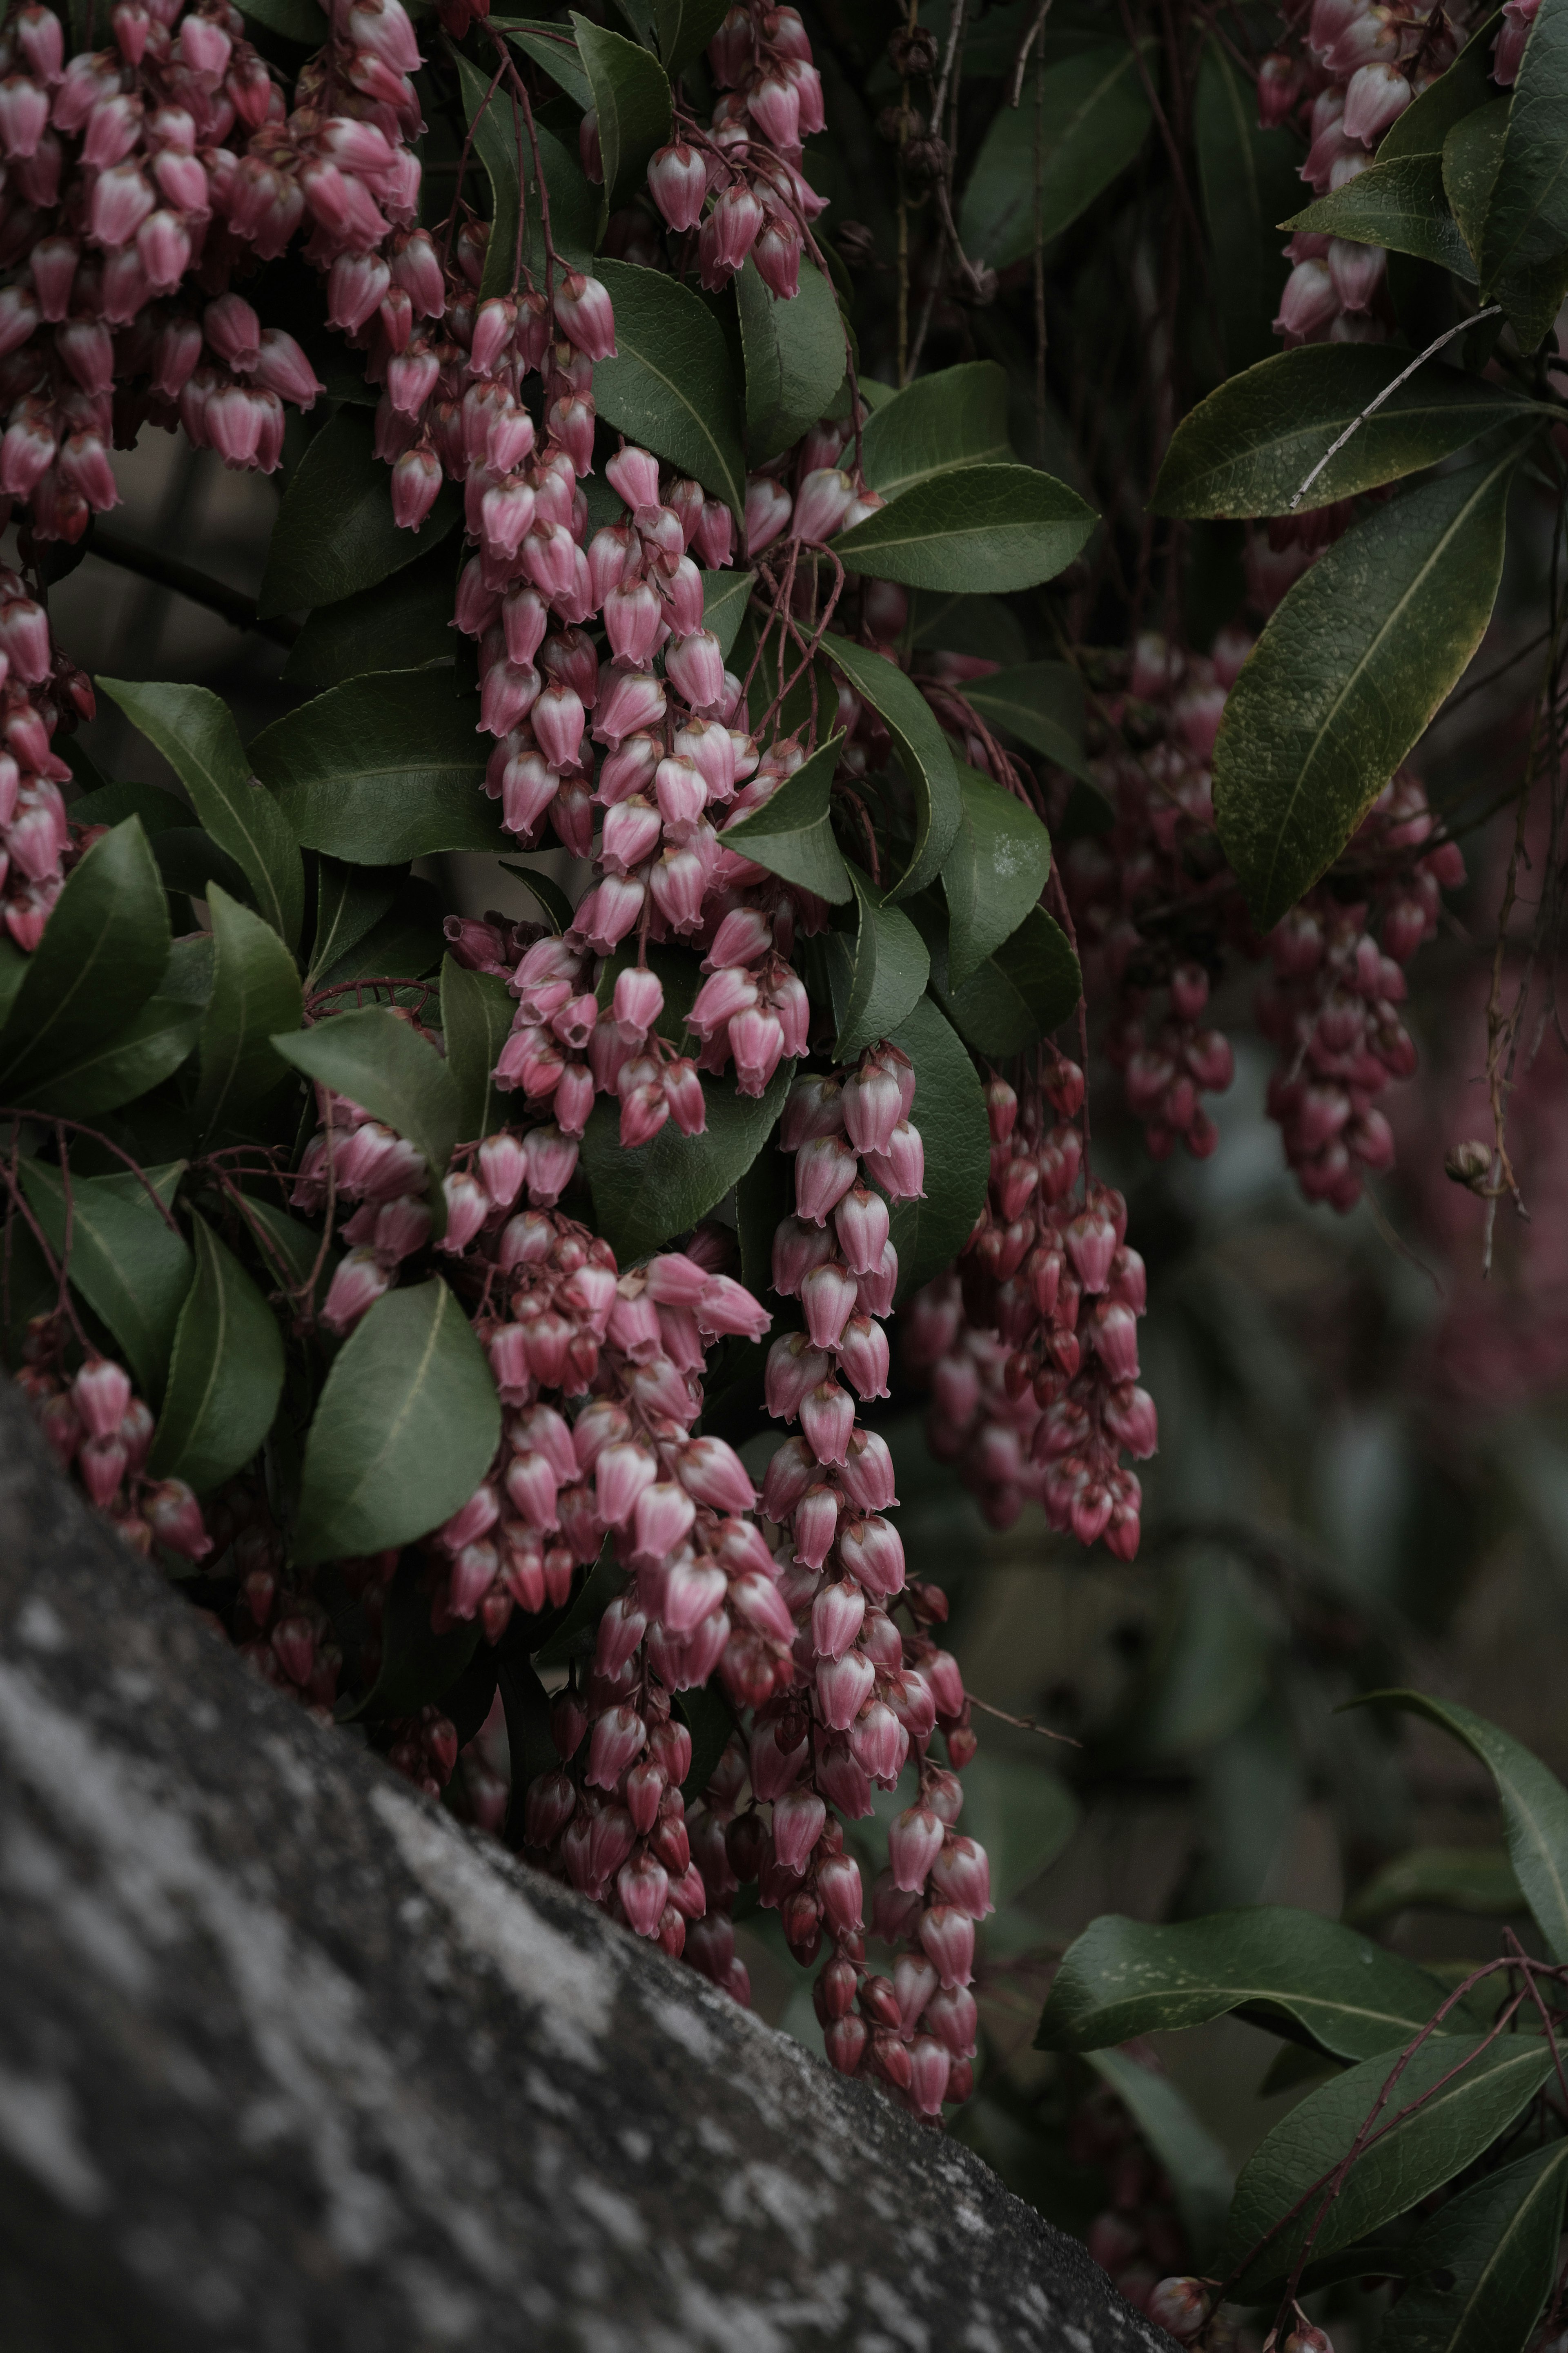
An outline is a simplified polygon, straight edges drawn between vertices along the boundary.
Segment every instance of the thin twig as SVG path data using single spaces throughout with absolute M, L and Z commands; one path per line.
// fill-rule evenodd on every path
M 1328 465 L 1360 428 L 1426 362 L 1463 332 L 1485 320 L 1500 313 L 1501 304 L 1492 304 L 1473 316 L 1462 320 L 1431 343 L 1355 417 L 1308 474 L 1288 502 L 1287 512 L 1293 512 L 1306 492 Z

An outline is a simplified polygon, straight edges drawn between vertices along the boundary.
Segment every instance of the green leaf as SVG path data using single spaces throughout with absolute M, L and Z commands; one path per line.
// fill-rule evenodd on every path
M 848 934 L 836 930 L 829 937 L 835 1011 L 839 1025 L 833 1058 L 841 1062 L 884 1038 L 908 1017 L 925 992 L 930 968 L 928 952 L 917 928 L 851 863 L 847 867 L 858 910 L 852 944 Z
M 1418 2202 L 1475 2160 L 1514 2119 L 1552 2072 L 1551 2052 L 1541 2037 L 1510 2034 L 1486 2046 L 1485 2038 L 1431 2037 L 1410 2059 L 1377 2124 L 1390 2127 L 1359 2156 L 1317 2231 L 1312 2252 L 1320 2259 L 1352 2245 Z M 1399 2042 L 1310 2092 L 1267 2137 L 1242 2170 L 1215 2269 L 1228 2274 L 1263 2233 L 1273 2231 L 1267 2245 L 1243 2267 L 1232 2294 L 1249 2303 L 1289 2274 L 1322 2207 L 1325 2192 L 1307 2196 L 1303 2211 L 1281 2228 L 1274 2228 L 1321 2177 L 1331 2171 L 1352 2148 L 1405 2045 Z M 1424 2105 L 1399 2123 L 1390 2121 L 1425 2094 Z
M 381 1664 L 374 1686 L 358 1705 L 344 1711 L 342 1720 L 384 1721 L 405 1716 L 440 1701 L 459 1679 L 478 1649 L 482 1636 L 481 1620 L 459 1621 L 438 1637 L 432 1630 L 430 1596 L 414 1559 L 405 1558 L 400 1565 L 384 1603 Z
M 1068 773 L 1092 784 L 1095 780 L 1084 750 L 1084 689 L 1080 673 L 1068 662 L 1025 662 L 963 682 L 961 694 L 989 725 L 1002 730 Z
M 895 661 L 848 638 L 830 634 L 824 641 L 824 652 L 885 723 L 915 807 L 915 833 L 910 863 L 889 893 L 894 901 L 909 896 L 935 879 L 957 833 L 961 807 L 955 764 L 949 743 L 920 690 Z
M 993 951 L 1002 945 L 1037 903 L 1049 873 L 1051 849 L 1047 828 L 1029 807 L 988 777 L 964 765 L 959 775 L 962 807 L 960 828 L 941 875 L 950 913 L 948 971 L 950 987 L 962 987 Z
M 297 1557 L 305 1564 L 377 1551 L 412 1541 L 442 1524 L 472 1494 L 488 1470 L 500 1437 L 500 1410 L 488 1361 L 461 1306 L 444 1281 L 437 1279 L 390 1292 L 375 1303 L 347 1340 L 331 1366 L 307 1437 L 300 1497 Z
M 913 1116 L 923 1145 L 925 1195 L 919 1200 L 891 1205 L 890 1229 L 900 1265 L 899 1297 L 906 1297 L 951 1264 L 971 1234 L 985 1201 L 990 1168 L 990 1134 L 980 1082 L 969 1055 L 937 1005 L 927 995 L 892 1032 L 890 1041 L 908 1056 L 917 1074 Z
M 1275 352 L 1272 320 L 1279 307 L 1280 283 L 1276 224 L 1295 204 L 1300 185 L 1295 170 L 1300 152 L 1284 128 L 1263 129 L 1258 125 L 1256 86 L 1237 67 L 1223 41 L 1213 34 L 1205 45 L 1198 77 L 1194 124 L 1202 203 L 1209 237 L 1211 283 L 1219 315 L 1226 367 L 1232 375 Z
M 272 1043 L 283 1059 L 310 1078 L 347 1096 L 422 1153 L 431 1172 L 429 1195 L 437 1237 L 445 1227 L 440 1184 L 462 1130 L 462 1101 L 457 1078 L 437 1050 L 386 1007 L 369 1007 L 334 1016 L 308 1030 L 274 1036 Z
M 570 928 L 574 912 L 571 900 L 549 874 L 510 860 L 500 860 L 501 870 L 523 882 L 531 892 L 551 929 L 558 935 Z
M 605 259 L 597 271 L 610 294 L 615 312 L 616 356 L 595 364 L 593 390 L 598 417 L 698 480 L 705 490 L 729 505 L 738 525 L 743 513 L 745 468 L 741 406 L 722 329 L 695 291 L 658 271 Z
M 299 841 L 279 804 L 257 784 L 228 707 L 218 696 L 201 687 L 163 683 L 136 683 L 100 678 L 97 682 L 164 756 L 184 786 L 203 828 L 237 862 L 251 886 L 258 910 L 291 951 L 298 947 L 303 914 L 304 883 Z
M 448 541 L 378 586 L 309 613 L 285 659 L 283 682 L 308 692 L 323 691 L 353 677 L 388 668 L 414 669 L 452 664 L 454 639 L 451 628 L 458 548 Z
M 1206 2264 L 1219 2241 L 1234 2190 L 1234 2177 L 1226 2153 L 1167 2076 L 1122 2050 L 1092 2052 L 1089 2063 L 1126 2105 L 1167 2175 L 1197 2264 Z
M 156 1087 L 181 1067 L 195 1046 L 203 1019 L 201 1007 L 159 991 L 150 997 L 129 1023 L 107 1039 L 85 1049 L 28 1091 L 27 1102 L 37 1112 L 89 1120 L 130 1103 Z
M 1382 1866 L 1343 1907 L 1347 1922 L 1359 1926 L 1373 1926 L 1407 1908 L 1433 1907 L 1483 1917 L 1509 1917 L 1528 1908 L 1510 1861 L 1503 1848 L 1416 1848 Z
M 1280 515 L 1310 471 L 1349 425 L 1408 365 L 1413 354 L 1396 347 L 1323 343 L 1277 354 L 1221 385 L 1184 417 L 1171 443 L 1152 498 L 1157 512 L 1184 518 Z M 1308 490 L 1298 511 L 1306 512 L 1436 463 L 1498 426 L 1530 417 L 1531 405 L 1510 388 L 1428 364 L 1368 418 Z
M 307 988 L 317 987 L 322 976 L 365 937 L 392 908 L 401 877 L 396 870 L 382 871 L 353 866 L 321 854 L 317 860 L 317 913 Z
M 1492 1774 L 1503 1808 L 1505 1841 L 1516 1877 L 1553 1959 L 1568 1960 L 1568 1792 L 1545 1765 L 1498 1727 L 1457 1702 L 1442 1701 L 1401 1689 L 1365 1694 L 1363 1702 L 1394 1705 L 1423 1716 L 1459 1740 Z
M 915 380 L 877 409 L 862 428 L 863 468 L 867 483 L 889 502 L 932 476 L 963 467 L 1007 462 L 1014 459 L 1007 430 L 1008 385 L 1005 371 L 991 360 L 963 364 Z
M 1054 1981 L 1036 2040 L 1040 2049 L 1089 2050 L 1121 2042 L 1145 2033 L 1190 2027 L 1234 2011 L 1273 2032 L 1309 2042 L 1335 2057 L 1361 2061 L 1413 2037 L 1438 2009 L 1444 1991 L 1426 1972 L 1340 1923 L 1292 1907 L 1258 1905 L 1163 1927 L 1110 1914 L 1100 1918 L 1069 1947 Z
M 704 606 L 703 626 L 717 638 L 721 657 L 727 661 L 746 613 L 756 574 L 726 570 L 705 570 L 702 574 Z
M 1468 254 L 1462 275 L 1474 278 L 1491 195 L 1500 164 L 1510 110 L 1509 100 L 1498 99 L 1459 120 L 1446 137 L 1440 168 L 1444 195 L 1462 236 Z
M 112 1335 L 141 1394 L 154 1401 L 162 1389 L 181 1305 L 193 1276 L 193 1255 L 183 1237 L 170 1229 L 138 1176 L 128 1171 L 111 1176 L 71 1178 L 69 1281 Z M 66 1250 L 67 1195 L 60 1169 L 36 1160 L 23 1160 L 19 1168 L 23 1189 L 57 1260 Z M 165 1208 L 172 1202 L 185 1166 L 183 1161 L 144 1172 Z
M 663 63 L 671 79 L 700 57 L 727 14 L 727 0 L 653 0 L 653 14 Z
M 1321 233 L 1355 242 L 1379 245 L 1427 260 L 1467 280 L 1474 280 L 1475 270 L 1468 249 L 1447 208 L 1441 160 L 1429 155 L 1408 155 L 1374 165 L 1279 224 L 1283 228 Z
M 199 1214 L 192 1214 L 196 1272 L 180 1313 L 162 1412 L 150 1452 L 149 1468 L 158 1477 L 181 1477 L 200 1495 L 223 1482 L 250 1461 L 271 1427 L 285 1377 L 283 1345 L 277 1320 L 249 1275 Z
M 292 959 L 272 929 L 214 884 L 208 902 L 216 950 L 213 986 L 200 1031 L 200 1077 L 193 1110 L 196 1134 L 205 1149 L 219 1135 L 247 1133 L 247 1118 L 289 1074 L 271 1042 L 274 1031 L 299 1030 L 303 1010 L 302 987 Z
M 301 1293 L 309 1293 L 305 1306 L 313 1313 L 328 1290 L 341 1252 L 331 1245 L 322 1253 L 320 1235 L 261 1197 L 228 1195 L 228 1201 L 248 1226 L 268 1285 L 274 1290 L 285 1282 Z
M 848 572 L 918 587 L 1001 594 L 1047 582 L 1070 564 L 1086 543 L 1099 518 L 1069 487 L 1034 469 L 1015 465 L 975 465 L 930 478 L 835 540 L 833 549 Z
M 1493 47 L 1501 20 L 1500 11 L 1493 11 L 1471 36 L 1456 61 L 1432 82 L 1395 121 L 1378 145 L 1376 160 L 1383 163 L 1405 154 L 1441 154 L 1448 132 L 1463 116 L 1495 100 L 1498 91 L 1490 78 Z
M 506 292 L 511 285 L 521 199 L 518 168 L 522 130 L 515 99 L 501 77 L 492 89 L 492 71 L 483 71 L 461 51 L 454 50 L 464 109 L 473 142 L 473 151 L 484 169 L 491 192 L 491 225 L 479 290 L 480 298 Z
M 760 465 L 789 448 L 828 410 L 846 374 L 846 331 L 833 286 L 812 260 L 802 257 L 797 296 L 788 301 L 776 300 L 763 282 L 752 260 L 748 259 L 735 282 L 745 374 L 746 448 L 751 465 Z
M 521 153 L 524 215 L 521 258 L 523 268 L 541 279 L 545 267 L 541 202 L 533 170 L 531 149 L 513 96 L 503 82 L 487 104 L 493 69 L 483 71 L 459 51 L 454 52 L 467 119 L 473 129 L 475 149 L 490 184 L 493 220 L 479 290 L 482 298 L 511 290 L 518 254 L 519 157 Z M 557 259 L 570 267 L 585 269 L 591 266 L 598 206 L 575 157 L 542 122 L 535 129 L 550 205 L 552 235 Z
M 154 859 L 166 891 L 205 901 L 211 884 L 219 883 L 231 895 L 250 903 L 252 897 L 247 881 L 238 864 L 198 827 L 186 825 L 161 832 L 154 844 Z
M 65 1067 L 115 1039 L 156 988 L 169 958 L 170 942 L 166 898 L 141 820 L 130 817 L 94 843 L 66 880 L 37 948 L 27 962 L 0 1034 L 0 1100 L 25 1103 L 35 1087 L 53 1087 Z
M 844 738 L 837 732 L 786 780 L 759 810 L 725 827 L 721 837 L 725 849 L 734 849 L 771 872 L 831 903 L 847 903 L 854 894 L 850 876 L 833 834 L 830 815 L 832 782 Z
M 1268 932 L 1331 863 L 1462 674 L 1488 626 L 1500 575 L 1509 483 L 1522 449 L 1511 436 L 1500 452 L 1480 464 L 1426 484 L 1365 516 L 1295 584 L 1267 626 L 1229 696 L 1214 758 L 1214 797 L 1220 837 L 1259 930 Z
M 1511 101 L 1480 242 L 1481 289 L 1503 301 L 1523 350 L 1533 351 L 1547 333 L 1568 289 L 1568 0 L 1542 0 L 1527 41 Z
M 331 605 L 374 587 L 426 554 L 451 533 L 462 515 L 462 495 L 452 484 L 445 484 L 419 531 L 400 529 L 394 521 L 388 465 L 374 453 L 374 420 L 369 412 L 346 406 L 315 436 L 290 476 L 273 529 L 257 605 L 260 617 Z
M 69 806 L 71 822 L 82 826 L 115 826 L 130 816 L 138 816 L 150 840 L 154 841 L 167 830 L 189 827 L 192 811 L 181 798 L 159 786 L 128 781 L 104 784 L 84 793 Z
M 676 1235 L 686 1232 L 720 1202 L 761 1151 L 780 1113 L 795 1068 L 785 1061 L 761 1099 L 740 1096 L 731 1080 L 702 1082 L 707 1108 L 706 1133 L 688 1139 L 668 1123 L 648 1145 L 626 1152 L 618 1142 L 618 1110 L 611 1099 L 601 1097 L 589 1119 L 582 1147 L 582 1163 L 593 1192 L 596 1230 L 610 1242 L 623 1266 L 637 1261 Z
M 626 203 L 646 185 L 647 160 L 671 135 L 671 97 L 667 73 L 650 51 L 574 12 L 570 12 L 579 56 L 588 80 L 596 114 L 605 179 L 600 211 L 600 236 L 611 213 Z
M 583 111 L 587 111 L 594 102 L 588 79 L 578 53 L 576 42 L 563 26 L 549 21 L 491 16 L 488 21 L 490 29 L 504 32 L 511 44 L 542 67 Z
M 976 1051 L 1002 1060 L 1027 1050 L 1070 1016 L 1083 991 L 1079 962 L 1063 931 L 1043 907 L 1034 907 L 1022 923 L 959 989 L 950 989 L 939 970 L 936 988 L 945 1012 Z
M 1568 2142 L 1559 2139 L 1492 2173 L 1442 2206 L 1405 2256 L 1406 2289 L 1384 2318 L 1376 2339 L 1378 2353 L 1521 2353 L 1530 2342 L 1554 2282 L 1568 2179 Z
M 487 742 L 476 733 L 477 701 L 455 695 L 453 672 L 438 670 L 390 671 L 353 679 L 272 723 L 250 746 L 258 775 L 278 796 L 277 805 L 303 844 L 358 865 L 382 866 L 448 850 L 494 851 L 506 846 L 498 807 L 482 793 Z
M 300 47 L 319 51 L 327 38 L 330 29 L 329 20 L 314 0 L 245 0 L 240 14 Z
M 405 877 L 398 884 L 393 904 L 354 944 L 340 955 L 318 977 L 316 987 L 339 987 L 351 980 L 390 977 L 415 981 L 437 967 L 444 950 L 442 902 L 432 885 Z
M 458 1135 L 466 1142 L 484 1138 L 505 1122 L 504 1101 L 491 1076 L 512 1025 L 516 1004 L 504 981 L 493 975 L 468 970 L 447 955 L 442 960 L 440 989 L 441 1023 L 446 1049 L 446 1063 L 458 1093 Z
M 1152 121 L 1134 49 L 1121 42 L 1088 51 L 1048 68 L 1042 76 L 1042 174 L 1037 225 L 1040 240 L 1048 242 L 1077 219 L 1136 158 Z M 959 234 L 964 251 L 1001 270 L 1024 259 L 1036 245 L 1036 110 L 1031 81 L 1023 105 L 995 112 L 964 191 L 959 213 Z

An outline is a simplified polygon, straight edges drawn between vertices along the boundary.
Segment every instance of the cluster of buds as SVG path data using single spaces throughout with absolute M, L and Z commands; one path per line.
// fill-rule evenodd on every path
M 1141 1482 L 1120 1460 L 1122 1449 L 1143 1460 L 1157 1450 L 1157 1418 L 1152 1399 L 1140 1386 L 1136 1323 L 1145 1310 L 1146 1286 L 1142 1260 L 1125 1245 L 1126 1207 L 1120 1193 L 1087 1180 L 1080 1199 L 1082 1072 L 1061 1058 L 1020 1095 L 994 1076 L 985 1090 L 993 1147 L 987 1205 L 953 1274 L 940 1278 L 914 1301 L 907 1345 L 911 1367 L 931 1378 L 930 1444 L 939 1459 L 954 1461 L 993 1525 L 1009 1525 L 1026 1499 L 1040 1503 L 1052 1527 L 1088 1546 L 1101 1538 L 1121 1560 L 1135 1556 L 1141 1534 Z
M 1189 2341 L 1206 2316 L 1210 2306 L 1198 2283 L 1169 2276 L 1179 2273 L 1190 2255 L 1168 2175 L 1152 2154 L 1127 2105 L 1105 2085 L 1098 2083 L 1074 2107 L 1068 2122 L 1066 2146 L 1069 2162 L 1099 2170 L 1104 2179 L 1107 2202 L 1089 2225 L 1087 2249 L 1126 2300 L 1183 2341 Z M 1198 2306 L 1193 2306 L 1174 2292 L 1178 2288 L 1197 2288 Z
M 86 845 L 87 836 L 73 839 L 60 787 L 71 772 L 51 747 L 59 721 L 93 716 L 94 700 L 89 681 L 55 653 L 46 611 L 16 572 L 0 566 L 0 916 L 7 937 L 26 953 L 36 949 L 74 855 Z
M 1372 0 L 1311 0 L 1299 49 L 1273 51 L 1261 61 L 1258 78 L 1259 121 L 1266 129 L 1297 119 L 1310 143 L 1300 174 L 1319 197 L 1341 187 L 1370 166 L 1380 141 L 1414 99 L 1447 69 L 1462 44 L 1468 10 L 1423 0 L 1397 14 Z M 1387 333 L 1384 248 L 1298 230 L 1284 249 L 1292 265 L 1274 327 L 1289 342 L 1381 342 Z M 1514 69 L 1524 41 L 1510 19 L 1498 37 L 1500 62 L 1506 43 Z
M 130 1376 L 116 1362 L 89 1355 L 70 1377 L 59 1367 L 64 1337 L 58 1316 L 35 1318 L 24 1344 L 24 1361 L 16 1380 L 33 1408 L 60 1472 L 73 1476 L 94 1505 L 137 1551 L 149 1556 L 155 1544 L 185 1562 L 201 1562 L 213 1549 L 198 1500 L 184 1481 L 150 1477 L 144 1468 L 156 1425 L 146 1402 L 134 1395 Z

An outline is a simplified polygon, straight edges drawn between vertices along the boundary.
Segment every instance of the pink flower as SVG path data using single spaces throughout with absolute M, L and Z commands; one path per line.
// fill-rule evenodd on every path
M 692 227 L 700 217 L 707 193 L 707 169 L 702 158 L 681 141 L 658 150 L 650 160 L 647 172 L 648 185 L 658 207 L 671 229 L 679 234 Z
M 841 1567 L 872 1595 L 886 1598 L 902 1589 L 905 1578 L 905 1562 L 901 1540 L 892 1524 L 878 1514 L 850 1524 L 839 1538 L 838 1556 Z
M 860 1712 L 869 1695 L 875 1681 L 875 1668 L 860 1651 L 850 1649 L 838 1658 L 819 1658 L 814 1671 L 814 1685 L 824 1723 L 833 1731 L 847 1731 L 858 1725 Z M 884 1710 L 900 1738 L 904 1736 L 890 1711 Z
M 865 1620 L 866 1596 L 860 1586 L 847 1579 L 824 1586 L 813 1600 L 811 1619 L 812 1641 L 817 1657 L 838 1661 L 851 1649 Z
M 950 1905 L 939 1905 L 922 1914 L 919 1931 L 921 1946 L 938 1969 L 944 1989 L 966 1987 L 973 1973 L 973 1921 Z
M 608 293 L 600 281 L 576 270 L 568 270 L 554 290 L 553 302 L 556 320 L 569 340 L 590 359 L 595 361 L 615 356 L 616 349 L 613 310 Z

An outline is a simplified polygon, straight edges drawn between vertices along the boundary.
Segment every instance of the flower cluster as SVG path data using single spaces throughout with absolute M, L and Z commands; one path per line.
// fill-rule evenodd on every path
M 119 1364 L 89 1353 L 68 1378 L 60 1368 L 66 1344 L 59 1318 L 47 1314 L 31 1324 L 16 1382 L 32 1406 L 60 1471 L 75 1476 L 93 1504 L 134 1548 L 146 1555 L 156 1543 L 184 1561 L 200 1562 L 213 1548 L 198 1501 L 184 1481 L 151 1477 L 145 1468 L 155 1430 L 155 1419 L 145 1401 L 134 1395 L 130 1377 Z
M 1098 2084 L 1077 2104 L 1068 2121 L 1065 2152 L 1072 2164 L 1100 2168 L 1105 2179 L 1106 2203 L 1090 2222 L 1086 2241 L 1090 2256 L 1107 2272 L 1122 2297 L 1183 2340 L 1194 2332 L 1182 2325 L 1185 2306 L 1169 2292 L 1190 2253 L 1168 2175 L 1158 2162 L 1128 2107 L 1107 2085 Z
M 89 681 L 54 649 L 46 611 L 15 571 L 0 566 L 0 915 L 8 940 L 28 954 L 37 946 L 75 849 L 60 788 L 71 773 L 51 746 L 60 720 L 92 715 L 95 701 Z

